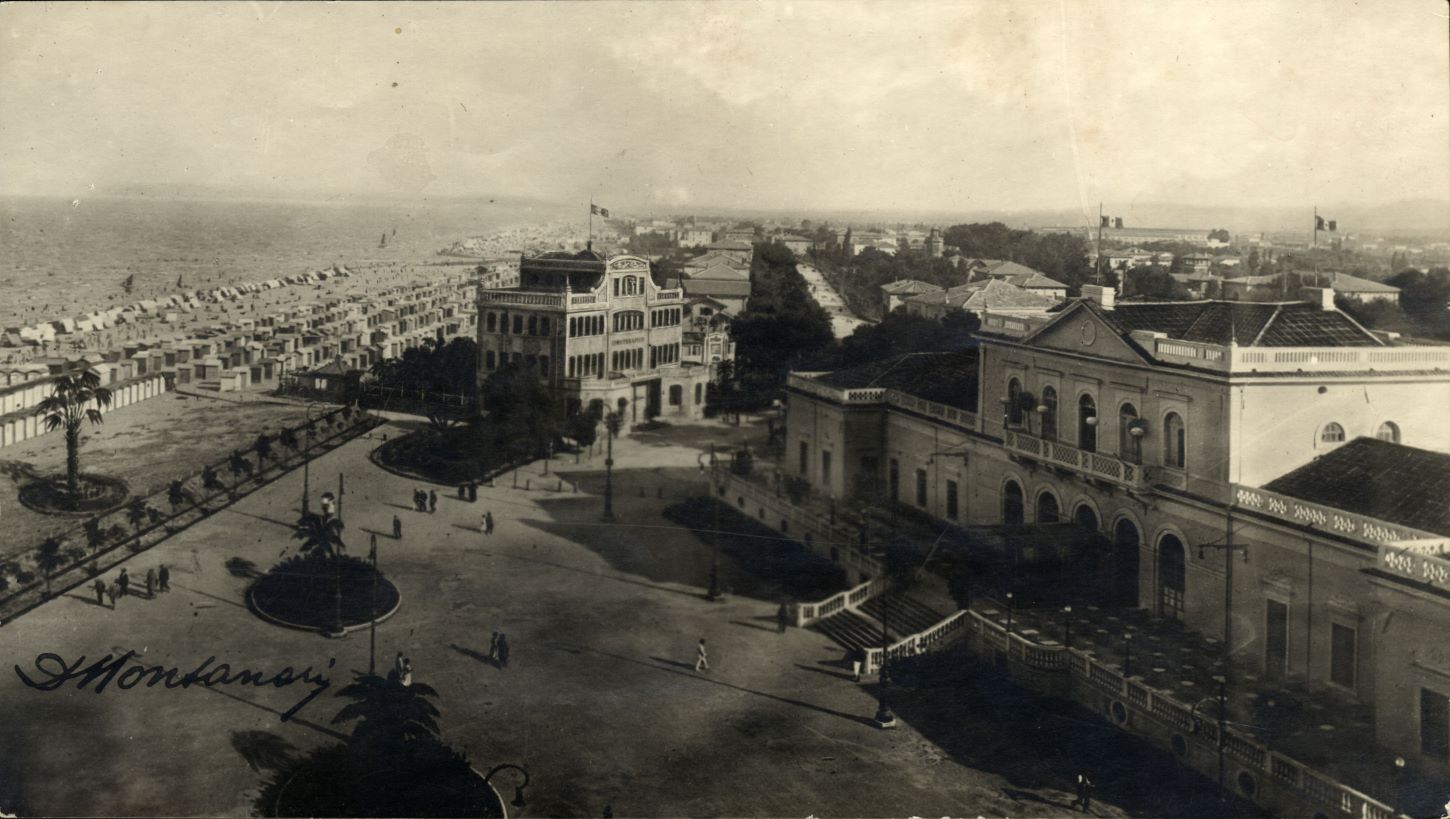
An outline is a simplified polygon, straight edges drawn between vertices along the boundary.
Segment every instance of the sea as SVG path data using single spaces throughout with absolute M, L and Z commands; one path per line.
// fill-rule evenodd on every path
M 176 292 L 270 279 L 338 265 L 443 259 L 436 252 L 466 237 L 491 235 L 510 227 L 547 221 L 557 212 L 538 206 L 457 200 L 396 202 L 233 200 L 131 196 L 71 200 L 37 197 L 0 197 L 0 329 L 48 321 Z M 134 275 L 129 295 L 122 284 Z

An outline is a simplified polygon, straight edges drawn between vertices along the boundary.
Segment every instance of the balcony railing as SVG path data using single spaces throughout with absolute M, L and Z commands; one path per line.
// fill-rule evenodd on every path
M 488 304 L 518 305 L 527 306 L 546 306 L 559 307 L 564 305 L 564 295 L 560 293 L 543 293 L 539 292 L 484 290 L 479 293 L 479 304 Z
M 1044 439 L 1019 430 L 1007 429 L 1004 434 L 1005 446 L 1010 450 L 1053 465 L 1063 466 L 1091 477 L 1105 480 L 1131 488 L 1142 488 L 1148 485 L 1144 467 L 1112 456 L 1081 449 L 1061 441 Z
M 838 388 L 817 381 L 814 377 L 822 373 L 790 373 L 787 386 L 836 403 L 856 405 L 883 403 L 887 405 L 920 413 L 969 429 L 977 430 L 977 414 L 971 411 L 917 397 L 901 391 L 882 387 Z
M 1140 332 L 1133 335 L 1157 360 L 1221 372 L 1244 373 L 1360 371 L 1380 373 L 1428 370 L 1450 370 L 1450 347 L 1424 345 L 1393 347 L 1238 347 L 1170 339 L 1158 333 Z

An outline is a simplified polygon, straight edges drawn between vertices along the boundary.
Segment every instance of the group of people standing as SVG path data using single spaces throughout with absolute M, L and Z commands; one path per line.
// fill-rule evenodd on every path
M 109 599 L 109 607 L 115 609 L 117 599 L 130 595 L 131 579 L 127 568 L 123 567 L 115 580 L 108 585 L 103 579 L 97 578 L 91 586 L 95 592 L 97 605 L 106 606 Z M 145 595 L 148 599 L 153 598 L 157 593 L 169 591 L 170 571 L 167 565 L 161 563 L 160 567 L 148 569 L 144 578 Z
M 416 488 L 413 497 L 415 511 L 431 513 L 436 512 L 438 496 L 435 490 L 431 490 L 425 491 L 420 488 Z

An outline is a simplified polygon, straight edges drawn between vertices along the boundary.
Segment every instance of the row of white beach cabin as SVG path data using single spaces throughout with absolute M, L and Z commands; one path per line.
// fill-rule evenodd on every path
M 421 286 L 399 286 L 374 293 L 303 306 L 260 318 L 244 318 L 203 329 L 194 337 L 138 341 L 74 361 L 53 358 L 0 367 L 0 447 L 15 443 L 45 432 L 36 421 L 35 409 L 52 391 L 52 378 L 76 367 L 92 366 L 115 395 L 113 409 L 178 388 L 231 392 L 336 362 L 348 369 L 366 369 L 378 360 L 400 357 L 405 350 L 428 341 L 475 336 L 476 312 L 470 282 L 454 281 Z

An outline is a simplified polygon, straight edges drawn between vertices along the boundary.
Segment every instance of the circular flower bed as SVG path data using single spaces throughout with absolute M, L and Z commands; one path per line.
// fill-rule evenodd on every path
M 22 485 L 19 491 L 19 501 L 28 508 L 44 514 L 77 515 L 94 514 L 112 510 L 123 504 L 129 496 L 129 490 L 125 481 L 118 478 L 90 473 L 81 473 L 78 484 L 79 494 L 73 495 L 69 492 L 65 476 L 59 475 L 38 479 Z
M 274 785 L 265 789 L 258 801 L 264 815 L 283 817 L 378 817 L 401 816 L 426 817 L 503 817 L 505 810 L 497 794 L 463 757 L 431 737 L 411 743 L 407 753 L 379 759 L 342 745 L 324 747 L 303 758 Z
M 454 485 L 474 480 L 484 480 L 491 469 L 502 463 L 502 455 L 486 441 L 477 428 L 470 426 L 460 426 L 441 433 L 433 430 L 421 430 L 387 441 L 375 450 L 372 457 L 379 466 L 395 473 L 436 483 Z
M 347 555 L 334 559 L 320 554 L 294 556 L 280 562 L 250 586 L 247 598 L 252 609 L 266 620 L 289 627 L 330 632 L 359 626 L 390 615 L 400 604 L 400 594 L 396 586 L 366 561 Z M 341 592 L 341 624 L 338 623 L 338 597 Z

